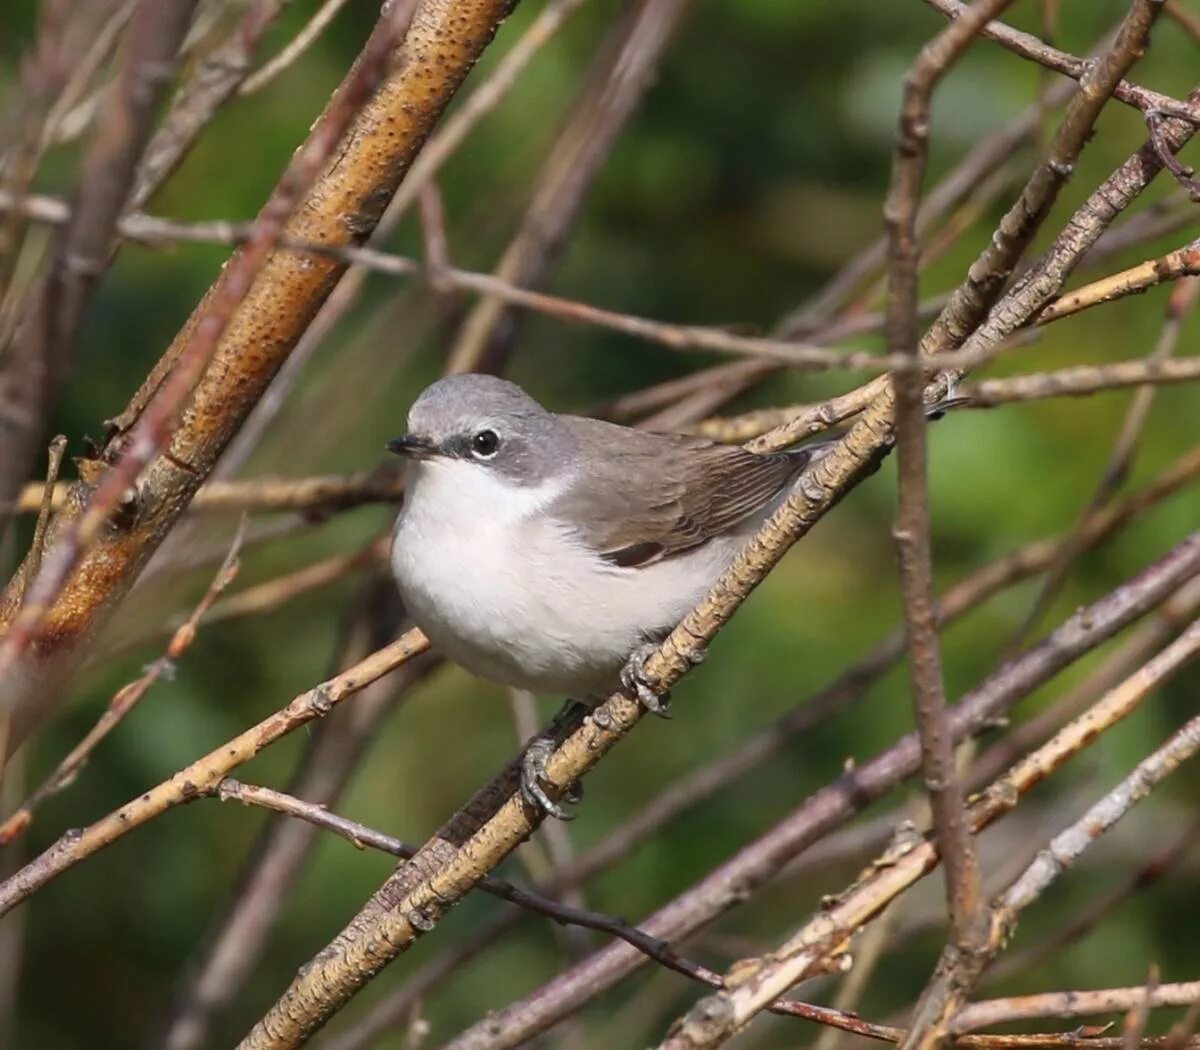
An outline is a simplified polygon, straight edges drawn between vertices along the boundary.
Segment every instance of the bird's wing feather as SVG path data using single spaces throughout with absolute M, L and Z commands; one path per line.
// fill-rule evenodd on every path
M 547 513 L 572 523 L 579 539 L 603 558 L 622 567 L 644 565 L 694 547 L 734 527 L 769 504 L 794 479 L 809 458 L 805 453 L 760 454 L 690 436 L 642 432 L 583 417 L 562 417 L 591 470 L 557 499 Z

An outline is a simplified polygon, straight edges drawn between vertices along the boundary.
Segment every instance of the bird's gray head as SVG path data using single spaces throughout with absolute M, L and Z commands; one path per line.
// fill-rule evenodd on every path
M 555 415 L 547 411 L 515 384 L 487 374 L 465 374 L 446 377 L 430 385 L 410 407 L 407 435 L 387 443 L 390 451 L 419 460 L 452 459 L 474 463 L 521 485 L 536 486 L 567 467 L 572 450 L 570 435 Z

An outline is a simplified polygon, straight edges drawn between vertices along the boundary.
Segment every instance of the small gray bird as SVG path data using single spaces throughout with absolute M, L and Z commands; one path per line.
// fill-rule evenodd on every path
M 443 654 L 485 679 L 538 692 L 554 692 L 592 704 L 622 686 L 659 714 L 662 706 L 641 673 L 641 660 L 701 599 L 764 520 L 789 494 L 793 482 L 819 446 L 775 454 L 759 454 L 691 436 L 643 432 L 589 418 L 550 413 L 510 381 L 470 373 L 438 380 L 424 391 L 410 409 L 407 435 L 389 442 L 388 449 L 409 459 L 405 498 L 394 532 L 392 566 L 411 617 Z M 539 771 L 548 751 L 529 749 L 521 788 L 528 801 L 562 815 L 540 786 Z

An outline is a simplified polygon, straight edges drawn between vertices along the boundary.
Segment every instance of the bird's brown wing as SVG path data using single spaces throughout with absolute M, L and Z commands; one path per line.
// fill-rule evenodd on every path
M 764 455 L 690 436 L 647 433 L 581 417 L 564 417 L 584 462 L 591 464 L 587 475 L 571 487 L 546 511 L 552 516 L 572 522 L 581 541 L 605 559 L 623 567 L 645 565 L 696 546 L 728 530 L 767 506 L 794 479 L 809 457 L 803 452 Z

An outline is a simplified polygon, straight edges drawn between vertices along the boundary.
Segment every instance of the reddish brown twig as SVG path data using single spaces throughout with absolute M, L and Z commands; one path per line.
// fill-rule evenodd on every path
M 932 581 L 931 529 L 928 496 L 925 378 L 918 369 L 892 375 L 899 471 L 898 504 L 893 534 L 897 547 L 904 604 L 910 682 L 922 755 L 923 774 L 945 875 L 952 943 L 965 947 L 976 939 L 981 903 L 982 885 L 974 843 L 967 825 L 947 714 Z M 985 24 L 1008 6 L 1009 0 L 978 3 L 924 46 L 906 77 L 890 186 L 883 210 L 888 236 L 888 287 L 885 330 L 889 351 L 918 361 L 921 353 L 917 315 L 920 248 L 915 227 L 927 157 L 931 101 L 936 85 L 969 46 Z M 681 1031 L 666 1041 L 668 1046 L 690 1047 L 689 1035 Z
M 389 203 L 369 239 L 368 246 L 383 246 L 421 193 L 479 123 L 505 99 L 530 61 L 584 0 L 549 0 L 520 39 L 511 46 L 485 81 L 469 94 L 431 135 Z M 324 303 L 273 382 L 255 408 L 221 460 L 213 476 L 224 478 L 232 476 L 255 448 L 309 360 L 328 334 L 358 297 L 371 267 L 356 262 L 348 269 Z
M 286 231 L 289 236 L 343 245 L 364 237 L 428 131 L 490 39 L 508 5 L 502 0 L 471 0 L 450 10 L 426 3 L 396 68 L 376 93 L 371 96 L 405 21 L 405 4 L 394 5 L 379 24 L 360 61 L 330 105 L 255 227 L 255 241 L 224 269 L 212 295 L 118 421 L 101 469 L 103 497 L 88 500 L 86 487 L 61 519 L 55 557 L 43 564 L 40 604 L 56 593 L 83 544 L 108 518 L 107 508 L 126 493 L 123 476 L 154 452 L 158 437 L 170 433 L 176 396 L 190 391 L 189 407 L 163 456 L 158 456 L 133 495 L 137 513 L 133 523 L 107 532 L 90 550 L 45 619 L 46 645 L 28 658 L 32 665 L 21 678 L 21 707 L 37 709 L 39 696 L 57 679 L 70 673 L 85 638 L 106 618 L 183 510 L 329 290 L 341 266 L 326 259 L 268 250 L 284 231 L 280 222 L 296 200 L 296 184 L 327 158 L 346 127 L 352 128 L 335 165 L 328 166 L 311 191 L 313 207 L 298 210 Z M 13 584 L 0 600 L 0 623 L 7 627 L 4 660 L 23 648 L 43 614 L 32 606 L 20 630 L 14 629 Z M 191 371 L 202 367 L 221 328 L 214 364 L 192 391 Z M 263 262 L 269 273 L 243 292 Z M 268 339 L 261 325 L 266 317 L 272 318 Z M 453 34 L 444 21 L 455 18 Z
M 384 77 L 387 59 L 407 30 L 416 0 L 397 5 L 384 18 L 368 43 L 353 75 L 345 84 L 263 208 L 244 247 L 222 273 L 222 279 L 173 356 L 171 370 L 138 413 L 137 420 L 110 450 L 112 461 L 79 517 L 56 538 L 52 557 L 45 561 L 37 578 L 30 583 L 20 611 L 12 617 L 0 641 L 0 679 L 10 671 L 16 659 L 35 636 L 72 570 L 140 475 L 170 440 L 175 416 L 214 353 L 228 323 L 249 292 L 254 279 L 266 265 L 290 217 L 363 106 Z

